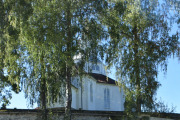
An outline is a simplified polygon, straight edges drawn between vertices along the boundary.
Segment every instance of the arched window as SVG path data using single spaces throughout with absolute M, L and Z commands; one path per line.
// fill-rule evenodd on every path
M 90 87 L 90 101 L 93 102 L 93 86 L 91 82 Z
M 96 70 L 99 71 L 99 67 L 100 66 L 96 65 Z
M 95 70 L 95 65 L 92 65 L 92 70 Z
M 108 88 L 105 88 L 104 91 L 104 108 L 106 109 L 110 109 L 110 92 Z
M 86 63 L 86 70 L 88 70 L 88 63 Z

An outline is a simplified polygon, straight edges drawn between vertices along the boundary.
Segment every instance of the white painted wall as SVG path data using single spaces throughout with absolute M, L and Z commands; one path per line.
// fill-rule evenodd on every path
M 72 108 L 76 109 L 91 110 L 113 111 L 124 111 L 124 104 L 125 100 L 124 97 L 123 90 L 119 91 L 119 86 L 113 85 L 115 84 L 98 83 L 93 77 L 89 76 L 83 76 L 82 81 L 82 89 L 81 86 L 80 79 L 81 78 L 77 77 L 72 78 L 72 80 L 73 84 L 77 87 L 73 87 L 72 85 Z M 105 68 L 104 64 L 101 62 L 97 62 L 97 64 L 91 62 L 87 62 L 85 65 L 85 71 L 99 74 L 106 75 Z M 110 93 L 110 107 L 109 109 L 105 109 L 104 102 L 104 89 L 107 88 L 108 88 Z M 52 105 L 49 106 L 52 107 L 64 107 L 66 103 L 62 104 L 56 103 Z M 91 83 L 93 87 L 93 99 L 91 102 L 90 87 Z M 99 70 L 95 69 L 96 70 L 92 70 L 92 65 L 97 65 L 99 66 Z M 77 55 L 75 59 L 76 63 L 79 60 L 81 55 Z M 81 92 L 82 90 L 82 94 Z M 82 96 L 82 100 L 81 98 Z M 65 101 L 65 99 L 63 100 Z M 73 81 L 74 80 L 76 81 Z
M 122 96 L 123 98 L 122 93 L 121 91 L 120 93 L 119 87 L 114 85 L 106 84 L 99 83 L 96 85 L 98 89 L 96 93 L 96 110 L 114 111 L 123 111 L 124 109 L 124 102 Z M 108 88 L 110 93 L 110 107 L 109 109 L 105 109 L 104 104 L 104 89 L 107 88 Z
M 124 105 L 123 90 L 120 91 L 118 86 L 111 84 L 97 83 L 95 79 L 91 77 L 84 77 L 83 80 L 83 109 L 86 110 L 94 110 L 117 111 L 123 111 L 124 109 Z M 105 88 L 109 88 L 110 92 L 110 109 L 105 109 L 104 104 L 104 90 Z M 93 86 L 93 102 L 91 102 L 90 97 L 90 86 L 91 82 Z
M 83 81 L 82 96 L 82 105 L 81 102 L 81 86 L 78 87 L 80 88 L 76 88 L 72 86 L 72 108 L 76 109 L 91 110 L 112 111 L 124 111 L 124 101 L 125 103 L 124 97 L 123 90 L 120 91 L 119 86 L 113 85 L 114 84 L 97 83 L 97 82 L 94 78 L 86 76 L 84 76 L 82 80 Z M 105 108 L 104 103 L 104 89 L 107 88 L 108 88 L 110 93 L 110 108 L 108 109 Z M 54 104 L 50 106 L 50 108 L 57 107 L 63 107 L 65 106 L 65 102 L 64 104 L 54 103 Z M 91 101 L 90 88 L 90 84 L 92 84 L 93 92 L 93 101 Z
M 91 110 L 109 111 L 124 111 L 124 101 L 125 103 L 124 97 L 123 90 L 120 91 L 118 86 L 112 84 L 98 83 L 97 82 L 93 77 L 88 76 L 84 76 L 82 80 L 83 83 L 81 84 L 83 85 L 82 92 L 82 105 L 81 102 L 81 86 L 78 87 L 80 88 L 76 88 L 72 86 L 72 108 L 76 109 Z M 104 89 L 107 88 L 108 88 L 110 93 L 110 107 L 109 109 L 105 109 L 104 102 Z M 65 106 L 65 102 L 64 104 L 54 103 L 54 104 L 50 106 L 50 108 L 57 107 L 63 107 Z M 93 101 L 91 101 L 90 90 L 90 84 L 92 84 L 93 92 Z
M 78 102 L 78 91 L 77 93 L 78 89 L 77 88 L 71 87 L 72 89 L 72 102 L 71 107 L 75 109 L 78 109 L 78 105 L 79 107 Z
M 86 83 L 88 83 L 87 87 L 86 90 L 87 88 L 87 93 L 83 93 L 88 95 L 87 99 L 87 103 L 86 104 L 88 105 L 88 109 L 86 110 L 95 110 L 95 106 L 96 98 L 95 100 L 96 92 L 96 81 L 88 77 L 85 77 L 84 81 L 89 81 Z M 90 86 L 92 83 L 92 98 L 93 98 L 91 102 L 91 99 Z

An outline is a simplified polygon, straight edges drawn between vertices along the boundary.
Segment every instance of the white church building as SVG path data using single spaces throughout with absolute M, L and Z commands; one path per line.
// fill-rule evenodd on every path
M 80 78 L 81 77 L 76 77 L 72 78 L 72 108 L 78 110 L 89 110 L 108 111 L 124 111 L 124 106 L 125 98 L 122 88 L 121 91 L 118 85 L 117 87 L 115 80 L 112 79 L 106 76 L 105 68 L 104 64 L 100 61 L 98 60 L 96 64 L 94 64 L 91 62 L 86 63 L 85 66 L 85 70 L 86 72 L 90 71 L 87 69 L 91 68 L 91 73 L 87 74 Z M 63 104 L 57 103 L 52 104 L 50 107 L 53 108 L 57 108 L 64 107 L 65 105 L 65 101 Z

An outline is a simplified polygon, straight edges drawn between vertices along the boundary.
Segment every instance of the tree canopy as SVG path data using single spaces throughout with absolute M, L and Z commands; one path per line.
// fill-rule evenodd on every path
M 18 3 L 14 1 L 12 4 L 15 5 L 20 5 L 13 8 L 12 13 L 9 15 L 11 28 L 15 33 L 17 30 L 17 39 L 10 41 L 13 48 L 15 48 L 15 51 L 11 50 L 19 55 L 14 58 L 9 53 L 4 56 L 12 62 L 13 67 L 10 68 L 10 65 L 5 65 L 9 67 L 6 67 L 7 71 L 12 71 L 12 73 L 17 73 L 18 85 L 21 81 L 22 88 L 25 92 L 26 96 L 29 100 L 31 104 L 40 100 L 40 105 L 44 111 L 44 118 L 42 119 L 47 119 L 46 112 L 46 106 L 47 104 L 56 102 L 62 98 L 66 94 L 66 100 L 67 98 L 66 107 L 67 119 L 71 118 L 67 115 L 70 114 L 72 97 L 71 92 L 71 77 L 72 77 L 83 72 L 83 67 L 86 60 L 88 60 L 90 55 L 96 56 L 97 54 L 99 42 L 103 35 L 103 30 L 101 26 L 98 22 L 96 12 L 98 7 L 96 6 L 100 5 L 100 1 L 80 1 L 65 0 L 59 1 L 55 0 L 39 1 L 33 0 L 29 1 L 27 0 L 23 0 Z M 74 58 L 75 55 L 80 55 L 81 59 L 78 67 Z M 8 72 L 7 74 L 10 80 L 12 74 Z M 11 4 L 5 1 L 4 4 Z M 15 81 L 13 77 L 12 81 Z M 61 89 L 64 87 L 65 89 Z
M 71 77 L 83 74 L 84 63 L 91 57 L 96 58 L 97 56 L 105 59 L 109 66 L 114 65 L 116 68 L 120 86 L 123 87 L 126 93 L 126 110 L 131 111 L 132 108 L 135 108 L 137 112 L 141 112 L 141 107 L 143 111 L 148 111 L 153 109 L 154 97 L 156 91 L 160 85 L 156 78 L 158 74 L 158 68 L 160 65 L 166 70 L 167 63 L 166 60 L 168 56 L 177 51 L 178 44 L 177 35 L 169 36 L 170 28 L 166 10 L 160 4 L 158 0 L 114 0 L 110 1 L 104 0 L 86 0 L 82 1 L 74 0 L 23 0 L 15 1 L 1 0 L 0 3 L 0 20 L 2 21 L 0 24 L 0 74 L 1 78 L 0 85 L 0 93 L 8 84 L 16 91 L 23 89 L 27 97 L 32 105 L 40 100 L 40 105 L 44 111 L 44 119 L 47 119 L 46 112 L 46 105 L 59 101 L 66 95 L 66 118 L 71 120 L 71 103 L 72 99 L 71 90 Z M 75 56 L 81 56 L 77 63 Z
M 20 57 L 22 52 L 21 49 L 22 49 L 19 42 L 19 36 L 20 28 L 19 24 L 20 20 L 21 20 L 25 21 L 29 11 L 30 10 L 25 8 L 29 6 L 29 4 L 23 1 L 24 0 L 18 2 L 14 0 L 8 1 L 1 0 L 0 3 L 0 29 L 0 83 L 1 88 L 0 93 L 1 101 L 8 103 L 8 99 L 12 98 L 11 97 L 11 89 L 17 93 L 20 91 L 20 75 L 22 72 L 22 65 L 20 61 Z M 14 20 L 16 23 L 16 24 L 13 22 Z M 2 93 L 4 92 L 5 94 Z
M 126 94 L 126 110 L 131 111 L 133 107 L 137 112 L 141 112 L 141 107 L 145 111 L 152 110 L 153 108 L 154 96 L 156 91 L 160 84 L 156 78 L 158 74 L 158 67 L 161 65 L 165 70 L 167 65 L 166 58 L 176 51 L 178 43 L 177 36 L 170 36 L 170 27 L 167 21 L 165 9 L 161 8 L 159 2 L 156 0 L 155 1 L 145 0 L 134 1 L 130 0 L 117 0 L 109 3 L 110 7 L 106 10 L 107 14 L 103 19 L 103 15 L 102 17 L 104 23 L 107 27 L 108 31 L 110 37 L 107 50 L 106 51 L 107 55 L 106 60 L 110 65 L 114 65 L 117 71 L 116 75 L 118 76 L 120 85 L 124 87 Z

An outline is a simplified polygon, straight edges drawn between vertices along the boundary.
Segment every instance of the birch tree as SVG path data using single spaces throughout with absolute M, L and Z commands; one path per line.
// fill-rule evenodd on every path
M 132 111 L 132 109 L 139 113 L 143 110 L 144 111 L 148 111 L 153 109 L 154 96 L 160 84 L 157 80 L 158 71 L 158 67 L 161 66 L 165 71 L 167 64 L 167 57 L 177 50 L 178 43 L 177 36 L 169 36 L 170 28 L 166 16 L 168 12 L 163 9 L 161 9 L 160 4 L 157 0 L 135 0 L 117 0 L 109 2 L 109 9 L 106 10 L 105 18 L 102 17 L 104 23 L 107 27 L 110 38 L 106 52 L 107 53 L 106 62 L 110 64 L 115 66 L 117 78 L 119 79 L 119 85 L 124 88 L 126 95 L 126 100 L 125 105 L 127 111 Z
M 101 8 L 102 10 L 101 1 L 87 1 L 65 0 L 57 1 L 59 0 L 53 0 L 41 1 L 32 0 L 30 3 L 32 10 L 32 12 L 25 22 L 20 22 L 20 30 L 19 43 L 22 49 L 21 54 L 21 59 L 20 63 L 23 65 L 19 68 L 23 68 L 23 73 L 19 75 L 27 97 L 32 105 L 40 99 L 40 105 L 43 110 L 43 120 L 47 120 L 47 104 L 57 102 L 58 98 L 60 101 L 63 96 L 66 98 L 65 115 L 65 119 L 70 120 L 71 118 L 71 105 L 72 101 L 71 84 L 71 78 L 74 76 L 83 72 L 84 64 L 90 55 L 96 56 L 99 48 L 98 46 L 100 41 L 102 37 L 103 30 L 97 19 L 96 11 Z M 75 64 L 74 57 L 75 55 L 81 55 L 81 59 L 77 66 L 76 62 Z M 12 22 L 16 23 L 16 19 Z
M 24 0 L 18 1 L 13 0 L 9 1 L 5 0 L 0 0 L 0 27 L 0 101 L 2 102 L 6 102 L 2 105 L 7 106 L 5 105 L 9 103 L 9 99 L 11 99 L 11 90 L 15 91 L 17 93 L 21 90 L 20 85 L 20 74 L 22 74 L 23 69 L 22 65 L 20 61 L 21 47 L 19 41 L 19 36 L 20 28 L 19 24 L 20 20 L 22 21 L 26 21 L 29 14 L 30 10 L 29 3 L 25 2 Z M 16 23 L 13 22 L 16 21 Z

